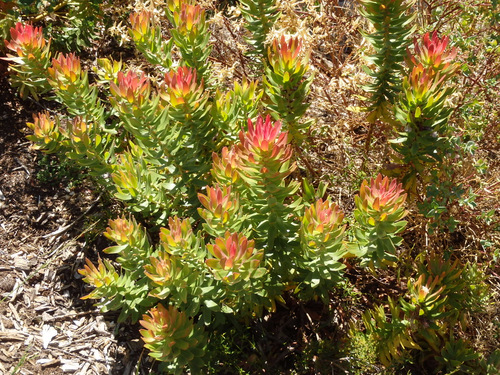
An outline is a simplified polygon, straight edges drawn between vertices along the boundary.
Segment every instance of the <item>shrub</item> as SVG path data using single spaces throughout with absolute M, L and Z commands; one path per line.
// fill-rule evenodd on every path
M 123 203 L 125 214 L 110 222 L 104 235 L 115 244 L 103 251 L 114 256 L 114 261 L 98 258 L 96 264 L 87 259 L 79 274 L 93 288 L 85 298 L 96 299 L 101 311 L 120 310 L 119 321 L 140 321 L 142 338 L 152 357 L 163 363 L 160 368 L 168 373 L 203 372 L 216 355 L 207 351 L 222 339 L 225 326 L 256 321 L 290 299 L 299 301 L 320 300 L 327 306 L 332 306 L 332 290 L 366 274 L 376 279 L 389 275 L 390 282 L 405 281 L 404 295 L 370 296 L 386 303 L 363 302 L 370 307 L 363 315 L 365 333 L 351 321 L 352 342 L 372 347 L 353 351 L 371 362 L 375 354 L 386 368 L 431 358 L 439 371 L 490 371 L 498 362 L 495 353 L 487 361 L 461 336 L 468 315 L 478 312 L 488 300 L 482 268 L 435 250 L 431 257 L 422 249 L 403 248 L 407 216 L 417 213 L 411 205 L 416 200 L 429 225 L 423 237 L 444 223 L 452 227 L 451 209 L 463 192 L 452 165 L 459 143 L 448 124 L 453 79 L 457 71 L 455 48 L 448 49 L 449 38 L 427 33 L 408 50 L 413 20 L 411 4 L 396 0 L 362 1 L 363 13 L 376 31 L 367 36 L 374 49 L 368 121 L 372 124 L 367 139 L 368 145 L 375 120 L 382 120 L 394 127 L 391 133 L 395 166 L 393 178 L 381 175 L 362 182 L 353 202 L 343 201 L 344 207 L 352 203 L 354 213 L 343 212 L 323 181 L 310 182 L 302 176 L 300 150 L 310 147 L 309 130 L 313 123 L 306 118 L 310 90 L 314 77 L 310 68 L 313 63 L 300 37 L 274 37 L 272 29 L 279 16 L 275 2 L 242 1 L 240 6 L 247 25 L 251 53 L 245 57 L 254 63 L 252 80 L 245 76 L 230 82 L 216 82 L 211 51 L 208 12 L 191 0 L 168 0 L 163 14 L 142 10 L 131 14 L 129 35 L 150 65 L 149 74 L 111 59 L 99 59 L 92 74 L 74 53 L 55 53 L 53 59 L 41 29 L 18 23 L 7 44 L 13 84 L 19 86 L 22 97 L 31 94 L 37 98 L 50 91 L 63 108 L 59 117 L 40 112 L 28 126 L 34 131 L 29 137 L 36 149 L 59 155 L 83 168 L 99 186 Z M 416 267 L 408 260 L 415 250 L 418 254 Z M 371 371 L 371 364 L 353 364 Z M 161 26 L 166 19 L 171 28 L 165 31 Z M 418 226 L 411 217 L 413 236 Z
M 465 327 L 464 320 L 467 315 L 484 306 L 486 292 L 482 277 L 475 272 L 473 264 L 462 266 L 459 261 L 443 260 L 434 255 L 419 265 L 419 277 L 415 280 L 409 280 L 407 297 L 398 300 L 388 299 L 389 315 L 385 313 L 386 309 L 381 305 L 364 313 L 363 320 L 367 333 L 377 344 L 377 352 L 382 363 L 387 366 L 404 360 L 406 351 L 418 351 L 417 357 L 424 361 L 433 358 L 448 370 L 460 368 L 471 370 L 480 366 L 476 360 L 480 357 L 465 341 L 456 338 L 454 332 L 460 327 Z
M 287 132 L 281 132 L 280 124 L 259 117 L 255 125 L 249 120 L 247 132 L 240 131 L 240 142 L 229 149 L 223 148 L 221 156 L 214 154 L 212 173 L 219 185 L 205 188 L 207 193 L 198 195 L 203 207 L 199 208 L 200 216 L 205 219 L 202 230 L 195 233 L 188 219 L 169 218 L 169 229 L 161 228 L 159 245 L 152 249 L 142 228 L 132 220 L 119 219 L 110 222 L 106 235 L 118 244 L 104 251 L 117 254 L 124 274 L 119 277 L 109 263 L 99 263 L 99 269 L 90 264 L 81 271 L 86 281 L 96 288 L 87 298 L 101 298 L 100 307 L 122 309 L 122 318 L 129 314 L 133 320 L 147 307 L 152 307 L 156 298 L 165 301 L 190 317 L 204 322 L 206 334 L 214 334 L 218 321 L 226 316 L 252 317 L 261 316 L 263 308 L 272 310 L 284 291 L 291 288 L 302 298 L 320 297 L 327 301 L 329 291 L 342 277 L 343 259 L 348 253 L 342 242 L 345 226 L 341 226 L 343 214 L 334 203 L 320 199 L 304 209 L 297 194 L 299 186 L 285 180 L 295 166 L 289 164 L 292 154 L 291 146 L 287 141 Z M 379 178 L 363 184 L 367 190 L 380 193 L 369 207 L 360 205 L 359 210 L 369 222 L 388 220 L 394 223 L 401 219 L 404 199 L 395 181 Z M 176 332 L 171 331 L 157 335 L 149 334 L 147 342 L 153 357 L 167 361 L 176 372 L 186 363 L 177 364 L 175 358 L 162 355 L 162 349 Z M 385 252 L 384 241 L 374 241 L 372 245 L 376 254 Z M 376 216 L 374 207 L 384 207 L 385 211 Z M 150 298 L 138 299 L 146 293 Z

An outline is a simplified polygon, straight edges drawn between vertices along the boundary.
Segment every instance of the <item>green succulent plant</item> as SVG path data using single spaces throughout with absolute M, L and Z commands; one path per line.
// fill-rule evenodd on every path
M 355 197 L 356 208 L 354 212 L 354 216 L 358 227 L 354 230 L 357 242 L 353 244 L 352 251 L 362 259 L 361 265 L 375 266 L 380 267 L 397 262 L 396 249 L 403 239 L 396 235 L 401 232 L 406 225 L 406 221 L 401 220 L 407 215 L 404 205 L 407 196 L 402 188 L 402 184 L 398 183 L 396 179 L 390 179 L 379 174 L 376 179 L 371 179 L 369 184 L 365 179 L 360 187 L 360 195 Z
M 312 74 L 306 77 L 309 68 L 308 63 L 308 56 L 303 56 L 302 43 L 298 38 L 285 39 L 284 35 L 279 40 L 275 39 L 268 50 L 268 63 L 266 63 L 264 81 L 266 94 L 269 99 L 268 107 L 272 110 L 273 116 L 277 119 L 282 119 L 285 127 L 289 132 L 293 140 L 298 144 L 302 143 L 311 124 L 310 121 L 301 121 L 301 118 L 305 113 L 309 105 L 305 102 L 314 78 Z
M 375 54 L 366 59 L 375 65 L 375 69 L 369 72 L 374 82 L 364 88 L 371 94 L 370 101 L 370 108 L 373 120 L 386 116 L 391 111 L 387 109 L 395 102 L 401 90 L 401 78 L 403 71 L 403 65 L 406 55 L 406 49 L 411 42 L 410 38 L 415 28 L 409 27 L 415 16 L 408 11 L 413 2 L 402 0 L 362 0 L 360 12 L 373 26 L 374 32 L 364 32 L 363 36 L 368 40 L 375 50 Z
M 177 374 L 181 374 L 186 365 L 192 373 L 201 373 L 200 368 L 203 363 L 202 359 L 203 355 L 203 349 L 206 344 L 206 338 L 203 331 L 199 325 L 195 325 L 183 312 L 179 312 L 175 307 L 169 306 L 167 310 L 162 304 L 158 304 L 158 306 L 150 310 L 148 314 L 143 315 L 143 319 L 139 323 L 145 328 L 140 331 L 146 348 L 150 349 L 150 356 L 160 361 L 169 363 L 166 369 L 170 373 Z
M 10 51 L 4 59 L 10 62 L 9 68 L 14 74 L 10 77 L 12 86 L 19 88 L 19 95 L 24 98 L 29 94 L 38 100 L 40 94 L 47 93 L 50 89 L 46 72 L 50 64 L 50 59 L 51 55 L 50 48 L 51 40 L 48 41 L 43 37 L 42 28 L 19 22 L 10 29 L 10 41 L 6 41 L 5 45 L 8 51 Z

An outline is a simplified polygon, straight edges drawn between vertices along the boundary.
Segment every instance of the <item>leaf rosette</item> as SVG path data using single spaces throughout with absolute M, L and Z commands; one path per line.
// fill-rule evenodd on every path
M 184 312 L 178 311 L 175 307 L 170 306 L 166 308 L 161 304 L 156 305 L 158 306 L 149 310 L 148 314 L 143 315 L 143 320 L 139 320 L 144 329 L 140 330 L 146 348 L 150 350 L 149 355 L 157 360 L 164 362 L 170 362 L 172 368 L 178 370 L 174 373 L 181 373 L 183 367 L 187 365 L 193 370 L 201 365 L 200 360 L 203 355 L 203 351 L 206 340 L 204 333 L 200 327 L 194 324 Z
M 216 279 L 221 280 L 229 284 L 233 284 L 242 280 L 247 280 L 251 278 L 258 278 L 264 275 L 267 269 L 259 267 L 264 255 L 263 250 L 256 250 L 254 247 L 255 242 L 238 233 L 232 233 L 226 232 L 225 236 L 216 239 L 214 244 L 207 244 L 207 248 L 209 252 L 213 257 L 206 260 L 206 264 L 212 271 Z

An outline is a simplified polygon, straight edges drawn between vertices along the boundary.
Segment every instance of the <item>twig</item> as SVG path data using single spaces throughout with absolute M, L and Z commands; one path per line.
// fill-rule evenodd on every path
M 374 122 L 370 122 L 369 127 L 368 133 L 365 142 L 364 153 L 364 157 L 363 162 L 361 166 L 361 170 L 366 173 L 366 165 L 371 144 L 371 140 L 373 133 L 374 126 Z
M 62 1 L 53 8 L 53 12 L 56 12 L 61 9 L 68 5 L 68 0 L 63 0 L 65 1 Z M 47 11 L 43 11 L 45 12 L 41 13 L 35 17 L 33 19 L 34 22 L 36 22 L 40 21 L 45 17 L 49 15 L 49 12 Z
M 29 179 L 30 175 L 30 173 L 27 167 L 16 157 L 14 157 L 14 159 L 19 165 L 20 163 L 20 168 L 22 168 L 27 174 Z M 15 168 L 14 170 L 16 170 Z
M 42 270 L 49 266 L 54 260 L 59 251 L 64 248 L 69 242 L 74 243 L 76 239 L 80 237 L 90 229 L 86 229 L 70 241 L 64 242 L 55 248 L 51 253 L 46 256 L 48 259 L 47 261 L 38 267 L 28 275 L 25 279 L 21 281 L 18 288 L 23 286 L 27 284 L 30 280 Z M 0 304 L 10 298 L 10 303 L 17 297 L 16 287 L 14 287 L 13 291 L 7 294 L 4 298 L 0 299 Z M 89 227 L 92 228 L 95 224 Z
M 62 234 L 69 230 L 71 228 L 80 220 L 84 217 L 96 206 L 100 199 L 102 195 L 102 192 L 98 197 L 87 210 L 78 217 L 72 222 L 69 224 L 65 226 L 61 227 L 55 231 L 48 234 L 42 236 L 42 238 L 47 238 Z
M 5 331 L 0 331 L 0 340 L 1 342 L 10 341 L 24 341 L 29 334 L 28 333 L 17 330 L 7 330 Z
M 294 149 L 295 152 L 298 156 L 300 161 L 303 162 L 307 169 L 307 172 L 309 172 L 309 176 L 316 179 L 317 173 L 310 163 L 309 161 L 302 151 L 302 149 L 296 145 L 295 144 Z
M 59 352 L 61 352 L 69 356 L 74 356 L 81 360 L 82 360 L 91 364 L 95 362 L 101 362 L 99 363 L 109 364 L 109 361 L 108 361 L 104 359 L 94 358 L 96 357 L 89 358 L 74 352 L 67 351 L 63 349 L 52 347 L 52 351 Z
M 83 312 L 75 313 L 56 316 L 44 320 L 44 323 L 56 321 L 66 320 L 73 319 L 83 316 L 90 315 L 102 315 L 98 312 L 92 311 L 85 311 Z
M 236 43 L 238 40 L 238 39 L 233 32 L 230 24 L 226 17 L 223 17 L 224 23 L 224 24 L 231 35 L 235 41 Z M 244 56 L 240 53 L 242 52 L 237 51 L 236 54 L 237 54 L 241 64 L 244 76 L 247 77 L 246 67 L 244 59 Z M 232 50 L 229 46 L 228 48 Z

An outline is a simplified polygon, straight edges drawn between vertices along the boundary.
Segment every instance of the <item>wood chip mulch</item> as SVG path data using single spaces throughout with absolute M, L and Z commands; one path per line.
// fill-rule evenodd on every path
M 78 273 L 85 257 L 94 257 L 96 252 L 95 238 L 102 238 L 91 233 L 102 231 L 93 227 L 104 211 L 101 198 L 84 185 L 73 187 L 51 181 L 41 181 L 37 176 L 40 166 L 41 153 L 32 150 L 26 138 L 26 122 L 31 120 L 32 114 L 43 109 L 43 104 L 27 101 L 21 103 L 6 81 L 5 77 L 0 77 L 0 374 L 39 374 L 44 375 L 71 374 L 80 375 L 129 374 L 136 373 L 137 362 L 146 358 L 135 328 L 116 324 L 116 314 L 108 315 L 99 314 L 91 302 L 80 298 L 90 292 Z M 87 219 L 93 215 L 94 221 Z

